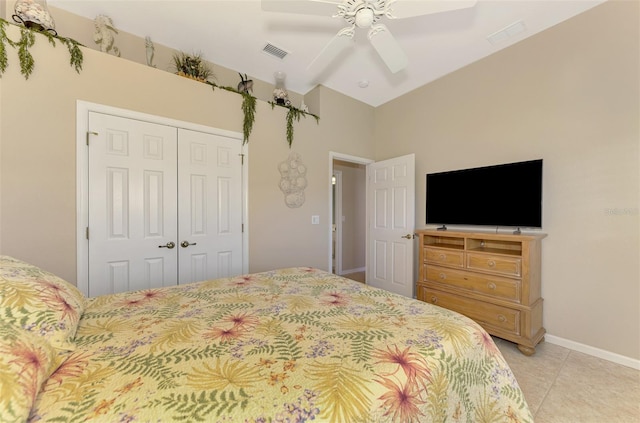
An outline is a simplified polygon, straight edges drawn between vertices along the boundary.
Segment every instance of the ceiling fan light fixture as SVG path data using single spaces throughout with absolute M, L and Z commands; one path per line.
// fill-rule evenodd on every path
M 360 28 L 370 28 L 373 23 L 375 16 L 374 11 L 370 8 L 366 7 L 357 11 L 355 18 L 355 25 Z

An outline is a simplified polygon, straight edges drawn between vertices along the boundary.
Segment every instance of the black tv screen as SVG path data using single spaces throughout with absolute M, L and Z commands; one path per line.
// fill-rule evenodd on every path
M 542 176 L 543 160 L 539 159 L 528 161 L 428 174 L 426 176 L 426 223 L 441 225 L 463 225 L 504 226 L 524 228 L 542 228 Z

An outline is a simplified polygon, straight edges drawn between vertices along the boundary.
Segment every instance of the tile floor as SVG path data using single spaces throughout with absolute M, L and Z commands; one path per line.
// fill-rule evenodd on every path
M 519 352 L 515 344 L 494 337 L 496 344 L 509 364 L 526 398 L 536 423 L 640 423 L 640 371 L 545 342 L 539 344 L 534 355 L 528 357 Z

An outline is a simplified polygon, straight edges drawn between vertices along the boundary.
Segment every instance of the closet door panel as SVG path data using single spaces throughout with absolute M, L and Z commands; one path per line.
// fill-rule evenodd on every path
M 222 136 L 183 129 L 179 129 L 178 138 L 179 160 L 178 164 L 179 254 L 179 284 L 235 275 L 242 273 L 242 187 L 241 144 L 237 140 Z
M 177 250 L 165 247 L 177 239 L 177 128 L 94 112 L 89 113 L 89 127 L 92 134 L 88 150 L 89 174 L 89 295 L 93 296 L 140 289 L 146 289 L 177 284 Z

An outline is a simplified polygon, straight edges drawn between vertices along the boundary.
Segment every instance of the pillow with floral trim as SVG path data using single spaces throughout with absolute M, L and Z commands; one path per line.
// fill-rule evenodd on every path
M 37 267 L 14 258 L 6 256 L 0 256 L 0 318 L 4 322 L 13 324 L 44 338 L 55 348 L 70 351 L 74 349 L 73 340 L 75 336 L 79 320 L 85 308 L 86 298 L 76 287 L 54 275 Z
M 27 421 L 32 407 L 41 388 L 46 380 L 61 363 L 64 356 L 44 339 L 38 336 L 13 325 L 2 322 L 0 326 L 0 421 L 8 423 Z

